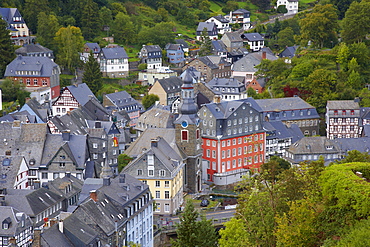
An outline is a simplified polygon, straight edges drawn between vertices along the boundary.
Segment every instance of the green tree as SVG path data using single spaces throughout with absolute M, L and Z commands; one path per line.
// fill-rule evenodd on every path
M 129 16 L 121 12 L 119 12 L 116 16 L 114 22 L 113 21 L 112 33 L 114 34 L 115 40 L 118 43 L 126 44 L 131 43 L 135 43 L 136 37 L 136 35 L 134 31 L 134 26 L 132 22 L 131 21 Z
M 369 24 L 370 14 L 370 2 L 366 1 L 356 2 L 358 1 L 353 1 L 348 9 L 345 14 L 345 18 L 343 19 L 342 26 L 343 29 L 341 33 L 344 42 L 348 43 L 348 44 L 357 42 L 361 42 L 365 40 L 367 35 L 370 28 L 370 22 Z
M 88 60 L 85 64 L 84 67 L 84 71 L 82 81 L 84 83 L 86 83 L 93 93 L 96 94 L 101 88 L 103 84 L 102 78 L 102 74 L 100 70 L 100 66 L 98 62 L 96 60 L 91 52 Z
M 212 44 L 207 32 L 206 28 L 205 27 L 201 34 L 201 37 L 202 43 L 200 47 L 199 54 L 199 56 L 204 56 L 211 55 L 212 53 Z
M 57 47 L 57 56 L 56 56 L 58 64 L 69 70 L 73 72 L 80 62 L 79 53 L 83 50 L 84 40 L 80 28 L 72 26 L 63 27 L 58 30 L 54 39 Z
M 175 35 L 173 32 L 174 24 L 171 22 L 163 22 L 161 23 L 157 23 L 154 27 L 148 28 L 150 27 L 143 27 L 140 31 L 138 35 L 138 43 L 143 44 L 156 44 L 164 48 L 166 44 L 174 42 Z
M 38 16 L 37 35 L 37 41 L 42 45 L 50 49 L 54 50 L 55 48 L 54 37 L 55 39 L 56 34 L 60 27 L 58 20 L 56 16 L 52 14 L 48 15 L 44 12 L 40 12 Z
M 358 222 L 357 222 L 352 226 L 349 229 L 344 236 L 340 239 L 336 245 L 338 247 L 349 247 L 347 246 L 365 247 L 370 246 L 370 219 L 365 219 Z
M 245 223 L 244 224 L 243 219 L 238 219 L 234 217 L 229 221 L 224 224 L 225 228 L 226 229 L 221 229 L 219 232 L 220 235 L 219 244 L 220 247 L 247 247 L 252 246 L 250 242 L 249 241 L 247 232 L 248 230 Z
M 25 88 L 24 84 L 23 84 L 18 81 L 14 81 L 10 79 L 5 79 L 1 84 L 0 86 L 2 91 L 2 96 L 3 102 L 9 102 L 18 101 L 18 105 L 22 105 L 25 103 L 25 99 L 30 96 L 30 93 L 24 90 Z
M 0 78 L 2 78 L 5 72 L 6 66 L 15 58 L 14 47 L 11 41 L 10 37 L 9 32 L 6 28 L 7 28 L 7 24 L 4 20 L 0 18 L 0 69 Z
M 34 33 L 36 33 L 38 17 L 39 12 L 50 13 L 50 8 L 48 4 L 48 0 L 25 0 L 24 7 L 23 15 L 29 29 Z
M 255 5 L 259 8 L 260 11 L 264 12 L 270 8 L 271 1 L 269 0 L 251 0 L 251 3 Z
M 150 94 L 145 96 L 144 95 L 142 102 L 143 105 L 145 109 L 147 109 L 155 103 L 155 102 L 160 100 L 158 96 L 154 94 Z
M 120 173 L 124 167 L 125 167 L 134 159 L 126 154 L 120 154 L 117 159 L 118 161 L 118 172 Z
M 288 11 L 285 5 L 279 5 L 279 7 L 277 9 L 277 13 L 287 13 Z
M 335 9 L 332 5 L 328 4 L 326 5 L 316 5 L 312 13 L 306 15 L 306 17 L 300 20 L 299 24 L 301 28 L 301 42 L 303 46 L 307 45 L 310 40 L 314 47 L 322 48 L 325 44 L 335 41 L 336 33 L 337 28 L 338 30 L 338 17 Z
M 85 39 L 87 40 L 91 40 L 96 36 L 97 36 L 100 26 L 99 14 L 98 16 L 97 13 L 99 13 L 99 8 L 97 3 L 96 3 L 92 0 L 87 0 L 83 8 L 82 14 L 81 17 L 81 22 L 82 26 L 81 27 L 82 33 Z
M 103 26 L 104 25 L 111 27 L 113 21 L 113 17 L 112 12 L 110 9 L 105 6 L 104 7 L 103 6 L 99 12 L 100 22 Z
M 348 46 L 343 42 L 344 43 L 340 43 L 338 52 L 336 62 L 340 65 L 342 70 L 346 71 L 347 69 L 348 61 L 350 54 Z
M 228 14 L 232 11 L 237 10 L 239 7 L 238 3 L 234 1 L 227 1 L 225 5 L 223 6 L 222 10 L 223 12 Z
M 184 212 L 180 217 L 180 222 L 177 226 L 176 234 L 178 238 L 174 241 L 171 242 L 174 247 L 194 247 L 198 246 L 217 247 L 217 235 L 212 224 L 210 220 L 206 220 L 206 219 L 203 215 L 200 221 L 198 221 L 199 213 L 195 209 L 193 204 L 191 200 L 187 200 Z
M 356 150 L 350 150 L 352 151 L 348 151 L 347 155 L 342 159 L 335 162 L 337 164 L 342 164 L 356 162 L 369 162 L 370 164 L 370 155 L 366 152 L 361 153 L 360 151 Z
M 120 12 L 124 14 L 127 14 L 126 8 L 120 3 L 118 2 L 114 2 L 110 4 L 110 8 L 112 11 L 112 16 L 117 16 Z
M 278 32 L 277 36 L 278 40 L 278 44 L 281 50 L 282 47 L 283 48 L 294 45 L 294 32 L 292 28 L 290 27 L 288 27 Z

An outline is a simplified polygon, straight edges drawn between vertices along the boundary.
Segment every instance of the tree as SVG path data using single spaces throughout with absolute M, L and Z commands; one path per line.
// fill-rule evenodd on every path
M 222 9 L 223 12 L 228 14 L 229 13 L 232 11 L 233 11 L 239 8 L 239 6 L 237 2 L 233 1 L 227 1 L 223 8 Z
M 178 238 L 174 241 L 171 242 L 174 247 L 194 247 L 198 246 L 217 247 L 217 235 L 212 224 L 210 220 L 206 220 L 206 219 L 203 215 L 200 221 L 198 221 L 199 213 L 195 209 L 193 204 L 191 200 L 187 200 L 184 212 L 180 217 L 180 223 L 177 224 L 177 228 L 176 232 Z
M 367 31 L 370 27 L 369 19 L 370 17 L 370 2 L 366 1 L 356 2 L 358 1 L 353 1 L 348 9 L 345 14 L 342 25 L 343 29 L 341 34 L 344 42 L 349 44 L 357 42 L 361 42 L 365 40 L 368 33 Z
M 277 9 L 277 13 L 287 13 L 288 11 L 285 5 L 279 5 L 279 7 Z
M 56 43 L 57 49 L 57 56 L 56 56 L 58 64 L 68 69 L 73 72 L 78 65 L 80 61 L 79 54 L 83 49 L 84 41 L 80 28 L 72 26 L 63 27 L 58 30 L 54 39 Z
M 278 32 L 277 36 L 278 40 L 278 44 L 280 48 L 284 48 L 289 46 L 293 46 L 294 44 L 294 33 L 292 28 L 290 27 L 288 27 Z
M 97 37 L 97 33 L 99 30 L 100 24 L 99 15 L 96 14 L 99 13 L 99 8 L 97 3 L 96 3 L 92 0 L 87 0 L 84 6 L 81 17 L 81 21 L 82 27 L 81 26 L 83 37 L 87 40 L 92 40 L 96 35 Z
M 338 161 L 334 162 L 337 164 L 342 164 L 356 162 L 370 162 L 370 156 L 367 152 L 361 153 L 360 151 L 356 150 L 350 150 L 352 151 L 348 151 L 347 155 L 342 159 Z
M 131 21 L 129 16 L 121 12 L 119 12 L 116 16 L 114 22 L 113 21 L 112 33 L 114 34 L 115 40 L 118 43 L 126 44 L 130 43 L 134 43 L 136 39 L 136 35 L 134 31 L 134 27 L 132 22 Z
M 335 41 L 336 31 L 338 28 L 338 17 L 335 9 L 332 5 L 328 4 L 326 5 L 316 5 L 312 13 L 306 15 L 306 17 L 300 20 L 299 24 L 301 28 L 301 42 L 303 46 L 307 46 L 309 40 L 314 47 L 322 48 L 325 44 Z
M 36 33 L 38 13 L 42 12 L 46 13 L 50 13 L 50 8 L 48 5 L 48 0 L 25 0 L 25 2 L 23 14 L 28 27 L 33 33 Z
M 100 22 L 103 26 L 104 25 L 111 27 L 113 20 L 113 18 L 112 11 L 108 8 L 104 6 L 104 7 L 101 8 L 99 12 Z
M 37 31 L 37 41 L 42 45 L 52 50 L 56 49 L 55 48 L 55 44 L 54 39 L 56 35 L 56 34 L 60 27 L 59 22 L 56 16 L 52 14 L 48 15 L 44 12 L 40 12 L 38 16 Z
M 206 28 L 205 27 L 201 34 L 201 39 L 203 43 L 201 44 L 199 52 L 199 56 L 204 56 L 211 55 L 212 53 L 212 44 L 207 32 Z
M 6 66 L 15 58 L 14 47 L 11 41 L 10 37 L 9 32 L 6 28 L 7 28 L 7 24 L 4 20 L 0 18 L 0 78 L 2 78 L 5 72 Z
M 101 88 L 103 84 L 102 77 L 102 73 L 100 70 L 100 66 L 98 62 L 96 60 L 91 51 L 88 61 L 85 63 L 84 68 L 84 72 L 82 80 L 83 83 L 86 83 L 93 93 L 96 94 Z
M 18 79 L 18 81 L 14 81 L 10 79 L 5 79 L 1 84 L 0 86 L 2 91 L 2 96 L 3 102 L 9 102 L 18 101 L 18 105 L 22 105 L 25 103 L 25 99 L 31 94 L 23 89 L 25 88 L 24 84 L 20 83 Z
M 247 247 L 252 246 L 250 242 L 249 241 L 247 232 L 248 230 L 245 224 L 242 219 L 238 219 L 234 217 L 229 221 L 224 224 L 225 228 L 226 229 L 220 229 L 219 234 L 220 234 L 219 245 L 221 247 Z
M 261 12 L 264 12 L 270 8 L 271 1 L 269 0 L 251 0 L 251 3 L 257 6 Z
M 118 161 L 118 172 L 121 172 L 123 168 L 127 166 L 127 165 L 134 159 L 126 154 L 120 154 L 117 159 Z
M 175 35 L 173 32 L 174 24 L 170 22 L 160 22 L 162 23 L 157 23 L 154 27 L 148 28 L 150 27 L 143 27 L 140 31 L 138 35 L 138 43 L 145 44 L 157 44 L 162 47 L 165 47 L 166 44 L 171 43 L 174 41 Z
M 151 94 L 144 96 L 142 102 L 143 105 L 145 109 L 147 109 L 155 103 L 155 102 L 160 100 L 159 96 L 158 96 L 154 94 Z

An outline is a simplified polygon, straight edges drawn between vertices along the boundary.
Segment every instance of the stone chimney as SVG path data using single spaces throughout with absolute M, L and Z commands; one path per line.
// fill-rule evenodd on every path
M 41 229 L 34 229 L 34 239 L 33 237 L 32 247 L 41 247 Z
M 158 145 L 158 143 L 159 139 L 157 138 L 153 138 L 155 139 L 151 139 L 151 147 L 157 147 Z
M 98 201 L 97 194 L 96 190 L 91 190 L 90 193 L 90 197 L 93 201 L 97 202 Z
M 266 59 L 266 51 L 262 51 L 262 59 Z
M 221 103 L 221 95 L 215 95 L 213 99 L 214 103 Z
M 70 141 L 70 131 L 68 130 L 66 130 L 62 132 L 62 137 L 63 141 Z

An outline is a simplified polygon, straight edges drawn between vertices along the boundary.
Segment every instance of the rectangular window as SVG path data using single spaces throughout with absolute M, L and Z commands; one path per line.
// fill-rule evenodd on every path
M 97 143 L 93 143 L 93 148 L 98 148 L 98 144 Z
M 161 198 L 160 197 L 160 191 L 156 191 L 156 193 L 155 194 L 157 199 Z
M 242 155 L 242 148 L 240 146 L 238 149 L 238 155 Z
M 160 181 L 155 181 L 155 187 L 160 187 Z
M 187 130 L 183 130 L 182 129 L 181 134 L 182 141 L 188 141 L 188 131 Z
M 212 169 L 215 170 L 216 170 L 216 162 L 212 162 Z
M 170 194 L 169 191 L 165 191 L 165 199 L 169 199 L 170 198 Z
M 225 141 L 222 141 L 222 147 L 223 147 L 227 146 L 224 144 L 226 144 Z
M 159 171 L 160 175 L 159 173 L 160 177 L 164 177 L 165 175 L 165 170 L 161 170 Z
M 169 212 L 170 210 L 170 205 L 169 204 L 165 204 L 164 209 L 165 212 Z
M 154 176 L 154 170 L 148 170 L 148 176 Z
M 225 158 L 225 151 L 222 151 L 222 158 Z
M 212 152 L 212 158 L 216 158 L 216 151 L 214 149 Z
M 206 157 L 210 157 L 210 150 L 208 148 L 206 151 Z
M 165 186 L 164 187 L 168 188 L 169 186 L 169 181 L 165 181 Z
M 53 179 L 59 178 L 59 173 L 53 173 Z
M 158 212 L 160 212 L 161 208 L 161 204 L 160 203 L 156 203 L 156 207 L 155 211 Z
M 212 147 L 216 147 L 216 141 L 212 141 Z
M 48 179 L 48 173 L 46 172 L 42 172 L 41 176 L 42 174 L 42 179 Z
M 232 153 L 233 157 L 236 156 L 236 148 L 233 148 Z
M 34 79 L 33 81 L 34 85 L 38 85 L 38 79 Z

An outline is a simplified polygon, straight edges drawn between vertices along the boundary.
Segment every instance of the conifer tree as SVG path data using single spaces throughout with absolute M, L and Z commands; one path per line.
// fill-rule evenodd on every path
M 7 25 L 5 21 L 0 18 L 0 78 L 2 78 L 4 74 L 6 67 L 15 57 L 14 51 L 14 47 L 12 43 L 10 38 L 9 31 L 6 29 Z
M 87 84 L 93 93 L 96 94 L 101 88 L 103 83 L 102 82 L 102 74 L 100 70 L 100 66 L 98 62 L 95 59 L 91 51 L 88 61 L 85 63 L 84 68 L 84 72 L 82 80 L 82 82 Z

